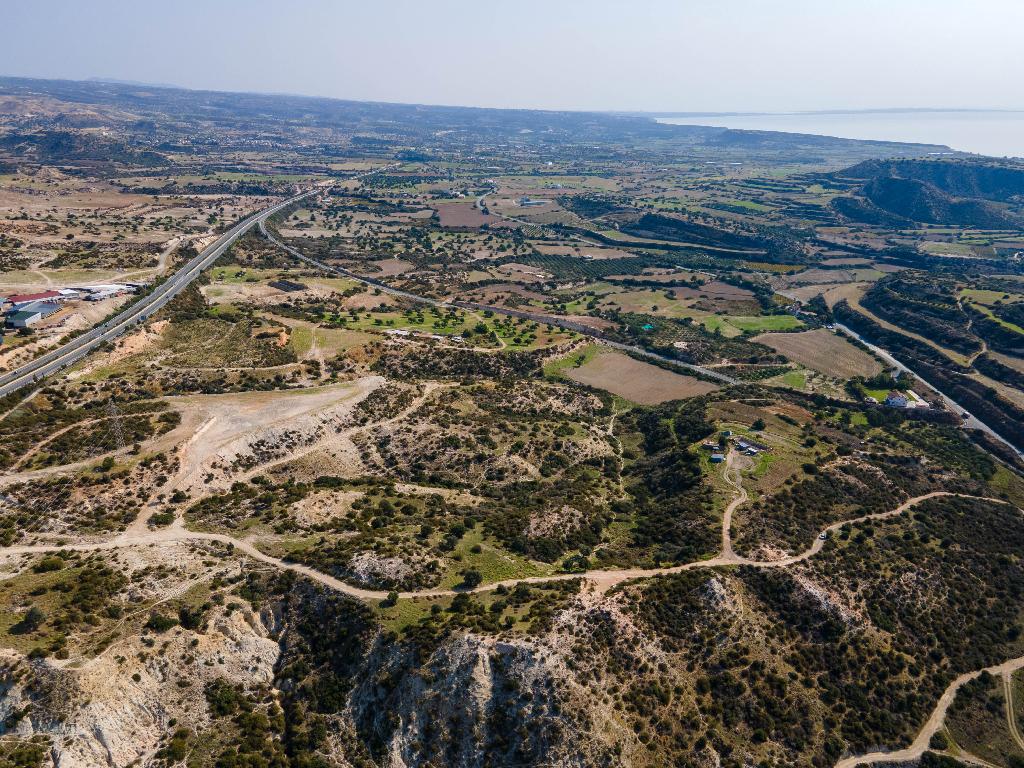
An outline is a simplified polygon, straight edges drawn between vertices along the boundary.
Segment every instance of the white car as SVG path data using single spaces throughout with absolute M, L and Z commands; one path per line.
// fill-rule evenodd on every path
M 828 533 L 826 530 L 825 532 L 821 532 L 818 537 L 821 540 L 826 540 L 828 537 Z

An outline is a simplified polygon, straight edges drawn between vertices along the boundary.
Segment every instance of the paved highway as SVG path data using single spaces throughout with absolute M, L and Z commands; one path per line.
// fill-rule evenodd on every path
M 283 208 L 316 192 L 315 188 L 303 192 L 251 215 L 234 226 L 147 295 L 132 304 L 122 312 L 61 346 L 0 377 L 0 398 L 75 363 L 106 342 L 110 341 L 142 322 L 167 303 L 221 256 L 239 237 Z
M 421 296 L 394 288 L 379 280 L 363 276 L 341 267 L 332 266 L 306 256 L 296 249 L 285 244 L 268 231 L 263 218 L 259 224 L 262 233 L 275 244 L 296 258 L 320 269 L 378 288 L 383 292 L 441 308 L 459 308 L 480 311 L 489 310 L 495 313 L 549 324 L 596 338 L 603 343 L 620 350 L 685 368 L 728 385 L 741 383 L 736 379 L 704 367 L 687 363 L 643 349 L 604 338 L 600 332 L 587 326 L 556 316 L 460 301 L 445 301 Z M 860 341 L 896 368 L 906 371 L 939 396 L 950 410 L 958 414 L 965 412 L 956 402 L 916 374 L 886 351 L 872 344 L 850 329 L 840 324 L 836 324 L 837 329 Z M 977 418 L 972 415 L 964 421 L 964 426 L 983 431 L 1009 447 L 1020 456 L 1024 457 L 1024 453 Z M 481 206 L 484 195 L 479 198 L 477 204 Z
M 885 350 L 870 342 L 862 336 L 845 325 L 836 323 L 836 329 L 859 341 L 896 369 L 914 376 L 916 380 L 936 394 L 943 402 L 949 410 L 959 415 L 968 412 L 951 398 L 916 373 Z M 964 427 L 982 431 L 1009 447 L 1019 456 L 1024 458 L 1024 453 L 972 414 L 962 421 Z

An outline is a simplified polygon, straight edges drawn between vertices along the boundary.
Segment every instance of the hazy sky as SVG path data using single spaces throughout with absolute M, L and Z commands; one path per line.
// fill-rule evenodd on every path
M 888 107 L 1024 108 L 1024 0 L 542 0 L 374 0 L 360 3 L 353 0 L 19 0 L 3 3 L 0 74 L 78 79 L 105 77 L 212 89 L 299 93 L 365 100 L 509 107 L 670 111 L 769 111 Z

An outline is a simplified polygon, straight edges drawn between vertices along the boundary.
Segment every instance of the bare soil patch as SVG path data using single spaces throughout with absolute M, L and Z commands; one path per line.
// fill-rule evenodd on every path
M 277 298 L 290 299 L 291 295 L 271 287 L 265 283 L 218 283 L 201 286 L 200 291 L 210 304 L 226 304 L 249 301 L 263 300 Z
M 485 224 L 495 224 L 500 222 L 501 218 L 488 214 L 483 214 L 472 202 L 468 200 L 464 202 L 452 202 L 438 203 L 434 207 L 438 214 L 441 226 L 457 228 L 471 228 L 475 229 Z
M 635 258 L 637 254 L 617 248 L 589 245 L 563 245 L 544 243 L 538 243 L 534 246 L 541 254 L 559 256 L 589 258 L 596 260 L 619 258 Z
M 858 257 L 838 257 L 827 259 L 821 262 L 823 265 L 835 267 L 837 266 L 858 267 L 871 267 L 872 263 L 869 259 Z
M 731 301 L 741 301 L 754 299 L 754 294 L 746 289 L 715 280 L 707 283 L 698 288 L 684 287 L 673 288 L 673 293 L 678 298 L 693 298 L 706 297 L 712 299 Z
M 514 283 L 501 283 L 479 288 L 466 290 L 462 293 L 475 295 L 484 303 L 498 304 L 510 294 L 515 294 L 529 300 L 543 302 L 547 297 L 543 294 Z
M 297 523 L 307 527 L 317 525 L 345 515 L 350 512 L 354 501 L 364 495 L 361 491 L 336 491 L 332 490 L 311 495 L 294 504 L 290 511 Z
M 568 371 L 566 375 L 577 382 L 603 389 L 638 403 L 647 405 L 699 395 L 715 390 L 717 386 L 692 377 L 676 373 L 639 361 L 617 352 L 607 352 L 599 355 L 579 368 Z
M 844 284 L 831 286 L 823 285 L 810 285 L 793 288 L 777 288 L 781 294 L 796 300 L 807 301 L 821 294 L 830 308 L 843 299 L 854 302 L 864 293 L 869 284 L 862 282 L 853 282 Z
M 390 258 L 374 262 L 375 265 L 380 268 L 380 275 L 384 277 L 396 276 L 409 271 L 414 268 L 413 264 L 407 261 L 397 258 Z
M 565 319 L 596 330 L 604 330 L 615 327 L 615 323 L 613 321 L 598 317 L 594 317 L 589 315 L 567 315 L 563 317 Z
M 506 279 L 526 283 L 541 283 L 551 279 L 551 275 L 539 268 L 513 262 L 498 267 L 494 270 Z
M 696 276 L 697 273 L 672 270 L 653 269 L 651 270 L 646 270 L 639 275 L 630 275 L 626 274 L 616 275 L 610 275 L 606 279 L 610 281 L 619 281 L 642 280 L 646 282 L 670 284 L 686 283 Z
M 380 377 L 368 377 L 340 385 L 296 392 L 257 392 L 227 395 L 207 395 L 168 399 L 182 411 L 194 411 L 200 415 L 203 424 L 178 450 L 181 466 L 176 486 L 185 489 L 228 487 L 238 475 L 276 461 L 322 442 L 328 442 L 341 448 L 343 442 L 336 432 L 359 400 L 384 383 Z
M 753 341 L 764 344 L 783 354 L 791 360 L 813 370 L 839 378 L 848 378 L 859 375 L 869 377 L 881 372 L 883 366 L 868 354 L 855 346 L 847 340 L 827 330 L 819 328 L 814 330 L 795 333 L 767 333 L 754 337 Z

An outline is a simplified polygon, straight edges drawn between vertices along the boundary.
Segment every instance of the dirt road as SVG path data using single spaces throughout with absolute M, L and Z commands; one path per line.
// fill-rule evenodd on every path
M 0 549 L 0 557 L 7 555 L 54 552 L 59 550 L 94 551 L 134 546 L 146 546 L 189 541 L 211 541 L 226 544 L 263 563 L 302 574 L 315 581 L 356 598 L 367 600 L 380 600 L 387 596 L 387 591 L 357 587 L 311 568 L 264 554 L 251 541 L 222 534 L 191 531 L 176 525 L 166 529 L 152 530 L 142 526 L 133 526 L 113 539 L 77 544 L 62 544 L 16 545 Z M 721 553 L 717 556 L 666 568 L 598 570 L 511 579 L 480 585 L 475 592 L 493 591 L 501 586 L 513 588 L 517 585 L 577 579 L 589 581 L 601 592 L 628 581 L 656 577 L 694 569 L 741 565 L 759 568 L 787 567 L 806 560 L 820 552 L 827 541 L 818 536 L 809 548 L 802 553 L 779 560 L 759 561 Z M 909 500 L 895 509 L 840 522 L 826 528 L 824 532 L 835 531 L 844 525 L 895 516 L 926 500 L 943 496 L 969 498 L 1004 504 L 1004 500 L 945 492 L 932 492 Z M 449 589 L 426 589 L 398 593 L 401 598 L 454 596 L 465 590 Z
M 731 541 L 731 533 L 732 515 L 739 506 L 746 503 L 749 497 L 742 483 L 739 470 L 735 465 L 736 451 L 730 450 L 727 456 L 723 473 L 723 478 L 736 492 L 734 499 L 728 504 L 723 513 L 722 534 L 722 546 L 721 557 L 726 558 L 736 558 Z
M 835 768 L 854 768 L 861 765 L 896 762 L 906 762 L 919 759 L 927 749 L 931 737 L 943 727 L 946 714 L 960 687 L 986 671 L 996 676 L 1011 674 L 1024 667 L 1024 655 L 1007 661 L 1002 664 L 962 674 L 953 681 L 943 693 L 932 713 L 910 746 L 904 749 L 887 752 L 874 752 L 863 755 L 847 757 L 836 763 Z
M 1003 683 L 1008 727 L 1014 739 L 1019 747 L 1024 751 L 1024 740 L 1018 726 L 1014 703 L 1013 680 L 1013 672 L 1003 673 Z
M 162 507 L 161 497 L 165 498 L 177 490 L 188 491 L 194 500 L 219 491 L 236 480 L 259 474 L 278 461 L 262 462 L 246 472 L 229 472 L 214 468 L 219 464 L 229 464 L 238 456 L 246 454 L 257 439 L 272 439 L 284 428 L 313 435 L 322 424 L 352 408 L 359 401 L 384 384 L 384 378 L 377 376 L 368 376 L 345 383 L 282 393 L 252 392 L 167 398 L 177 410 L 188 415 L 193 433 L 176 448 L 179 469 L 149 499 L 145 511 L 136 518 L 124 535 L 141 535 L 147 532 L 149 518 Z M 181 519 L 176 519 L 174 527 L 181 528 Z
M 727 461 L 722 475 L 737 492 L 723 514 L 722 550 L 716 557 L 660 569 L 599 570 L 506 580 L 481 586 L 476 591 L 490 591 L 502 586 L 513 588 L 517 585 L 583 578 L 601 592 L 628 581 L 676 573 L 697 568 L 742 565 L 761 568 L 787 567 L 806 560 L 820 552 L 827 542 L 827 535 L 848 524 L 894 517 L 927 500 L 940 497 L 972 498 L 1003 504 L 1004 500 L 937 491 L 912 498 L 891 510 L 836 523 L 826 528 L 804 552 L 785 558 L 769 561 L 756 561 L 738 556 L 732 550 L 729 529 L 733 512 L 748 499 L 733 461 Z M 186 542 L 205 542 L 223 544 L 232 552 L 278 569 L 292 571 L 334 590 L 361 600 L 382 600 L 388 595 L 385 591 L 357 587 L 305 565 L 286 561 L 263 553 L 250 541 L 221 534 L 184 530 L 179 524 L 166 529 L 151 531 L 144 525 L 134 525 L 116 538 L 74 545 L 29 545 L 0 548 L 0 556 L 51 552 L 59 550 L 97 551 L 136 546 L 166 546 Z M 943 726 L 946 713 L 961 685 L 987 671 L 995 675 L 1008 675 L 1024 667 L 1024 657 L 1019 657 L 986 669 L 965 673 L 954 680 L 942 695 L 931 715 L 909 747 L 891 752 L 878 752 L 844 758 L 834 768 L 853 768 L 858 765 L 916 760 L 927 750 L 930 738 Z M 429 589 L 399 593 L 401 598 L 454 596 L 460 591 L 449 589 Z

